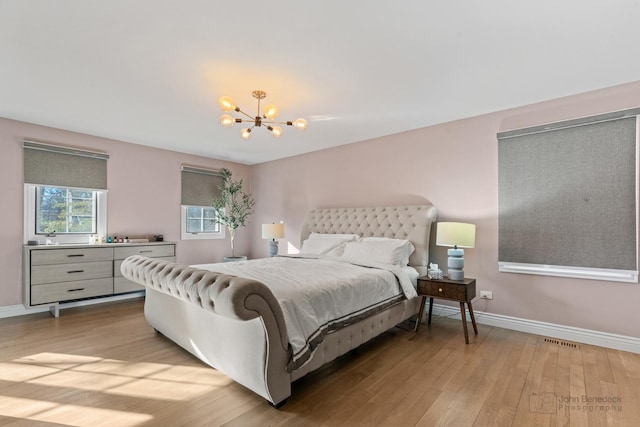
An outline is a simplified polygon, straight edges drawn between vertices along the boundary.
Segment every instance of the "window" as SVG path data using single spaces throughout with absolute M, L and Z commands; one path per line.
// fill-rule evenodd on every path
M 632 109 L 562 122 L 498 133 L 499 193 L 499 267 L 502 272 L 546 275 L 638 283 L 637 240 L 637 150 L 639 126 L 637 118 L 640 109 Z
M 182 230 L 181 234 L 183 240 L 196 239 L 221 239 L 225 238 L 224 228 L 219 223 L 216 219 L 215 211 L 212 207 L 196 206 L 182 206 Z
M 106 235 L 106 217 L 107 191 L 58 187 L 25 184 L 25 241 L 36 240 L 42 243 L 49 240 L 53 243 L 88 243 L 91 235 Z
M 107 166 L 108 154 L 79 148 L 27 140 L 23 140 L 24 184 L 24 241 L 35 240 L 44 243 L 49 240 L 53 243 L 88 243 L 91 235 L 105 235 L 107 230 Z
M 224 228 L 217 221 L 215 211 L 211 205 L 212 199 L 219 194 L 219 186 L 223 183 L 219 171 L 186 166 L 182 165 L 181 226 L 181 236 L 182 240 L 197 239 L 221 239 L 225 238 Z

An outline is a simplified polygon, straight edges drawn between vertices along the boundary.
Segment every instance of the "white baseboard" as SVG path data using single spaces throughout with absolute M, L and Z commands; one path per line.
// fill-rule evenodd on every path
M 130 293 L 108 297 L 98 298 L 71 302 L 59 304 L 59 309 L 63 310 L 68 308 L 84 306 L 129 299 L 141 297 L 145 295 L 145 291 L 139 291 Z M 0 318 L 5 318 L 26 315 L 43 312 L 48 312 L 51 305 L 45 305 L 34 307 L 28 309 L 23 305 L 10 306 L 0 307 Z
M 640 354 L 640 338 L 626 336 L 585 329 L 544 322 L 478 311 L 474 311 L 475 318 L 477 323 L 539 335 L 619 350 Z M 460 319 L 461 315 L 459 307 L 448 306 L 434 303 L 433 310 L 434 315 L 450 317 Z

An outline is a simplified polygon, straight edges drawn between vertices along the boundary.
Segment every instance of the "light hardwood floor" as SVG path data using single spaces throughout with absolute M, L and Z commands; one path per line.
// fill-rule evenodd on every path
M 424 325 L 416 335 L 407 324 L 390 331 L 352 353 L 294 383 L 292 396 L 281 410 L 274 409 L 261 398 L 208 367 L 154 331 L 145 323 L 141 299 L 64 310 L 58 320 L 44 313 L 0 320 L 0 425 L 7 426 L 150 426 L 488 426 L 640 426 L 640 355 L 579 344 L 578 345 L 479 324 L 479 336 L 470 335 L 470 345 L 465 345 L 459 320 L 435 317 L 430 327 Z

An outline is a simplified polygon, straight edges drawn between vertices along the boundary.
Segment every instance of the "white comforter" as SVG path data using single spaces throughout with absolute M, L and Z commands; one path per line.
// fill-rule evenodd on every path
M 338 324 L 344 324 L 350 317 L 354 317 L 401 299 L 403 294 L 408 300 L 416 296 L 415 277 L 411 277 L 407 269 L 385 264 L 365 263 L 340 257 L 332 257 L 286 256 L 239 262 L 196 265 L 192 267 L 258 280 L 268 286 L 281 305 L 293 354 L 292 363 L 298 365 L 306 360 L 317 344 L 322 341 L 325 334 Z

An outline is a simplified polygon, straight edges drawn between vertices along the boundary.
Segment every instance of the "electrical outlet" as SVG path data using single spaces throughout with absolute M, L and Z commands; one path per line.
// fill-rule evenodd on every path
M 492 300 L 493 298 L 493 292 L 491 291 L 480 290 L 480 297 L 481 299 L 485 299 Z

